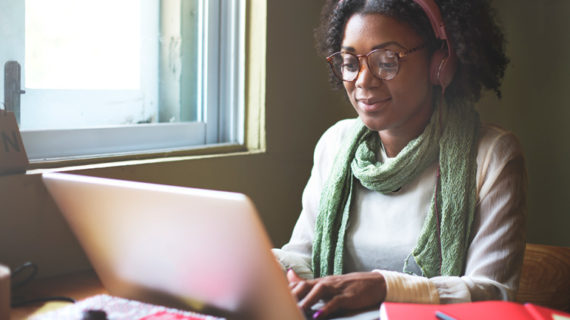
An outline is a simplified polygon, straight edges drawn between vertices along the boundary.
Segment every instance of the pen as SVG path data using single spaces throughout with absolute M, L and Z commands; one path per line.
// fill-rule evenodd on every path
M 457 319 L 446 314 L 440 311 L 436 311 L 435 314 L 436 318 L 440 320 L 457 320 Z

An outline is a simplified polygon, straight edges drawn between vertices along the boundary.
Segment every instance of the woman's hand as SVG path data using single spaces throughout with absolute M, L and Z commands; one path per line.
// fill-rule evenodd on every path
M 287 274 L 290 288 L 295 297 L 299 300 L 299 306 L 304 310 L 309 310 L 313 305 L 321 300 L 325 302 L 324 306 L 313 315 L 315 319 L 323 318 L 336 312 L 342 310 L 359 310 L 379 305 L 385 299 L 386 293 L 386 283 L 381 273 L 375 272 L 368 272 L 352 273 L 341 275 L 329 276 L 312 280 L 307 280 L 300 278 L 291 268 Z

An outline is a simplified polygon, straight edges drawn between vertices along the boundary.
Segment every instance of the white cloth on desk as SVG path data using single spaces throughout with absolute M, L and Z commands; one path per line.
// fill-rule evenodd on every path
M 356 189 L 345 246 L 344 272 L 377 271 L 383 274 L 387 282 L 387 301 L 434 303 L 447 303 L 494 299 L 513 300 L 517 288 L 525 242 L 524 224 L 526 205 L 525 201 L 526 179 L 522 149 L 513 134 L 497 127 L 485 125 L 481 129 L 477 161 L 477 187 L 478 203 L 473 224 L 472 238 L 468 251 L 465 274 L 460 277 L 442 276 L 429 279 L 402 273 L 404 262 L 414 247 L 434 193 L 436 178 L 437 162 L 428 168 L 410 184 L 391 194 L 383 194 L 368 190 L 356 182 Z M 316 146 L 313 169 L 302 198 L 303 209 L 297 222 L 290 240 L 282 249 L 274 249 L 274 253 L 284 268 L 294 268 L 302 277 L 312 277 L 311 265 L 314 223 L 316 218 L 321 191 L 329 173 L 341 141 L 351 127 L 354 119 L 342 120 L 325 132 Z M 379 156 L 384 161 L 391 161 L 383 151 L 379 149 Z

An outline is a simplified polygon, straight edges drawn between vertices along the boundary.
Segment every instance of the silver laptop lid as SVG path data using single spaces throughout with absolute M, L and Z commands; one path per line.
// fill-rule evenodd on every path
M 59 173 L 44 173 L 42 179 L 86 253 L 101 281 L 110 294 L 151 303 L 227 316 L 238 315 L 259 319 L 304 319 L 289 291 L 286 278 L 270 250 L 271 244 L 252 202 L 244 194 L 136 182 Z

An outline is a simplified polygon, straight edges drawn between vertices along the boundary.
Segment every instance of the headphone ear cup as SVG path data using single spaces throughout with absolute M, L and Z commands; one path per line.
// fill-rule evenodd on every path
M 457 66 L 457 57 L 453 54 L 449 56 L 447 51 L 443 49 L 437 49 L 432 55 L 430 67 L 430 79 L 432 84 L 441 86 L 444 89 L 450 84 L 453 79 Z
M 430 66 L 430 79 L 432 84 L 435 85 L 441 85 L 440 80 L 440 72 L 443 64 L 446 57 L 446 52 L 442 49 L 438 49 L 432 54 Z

